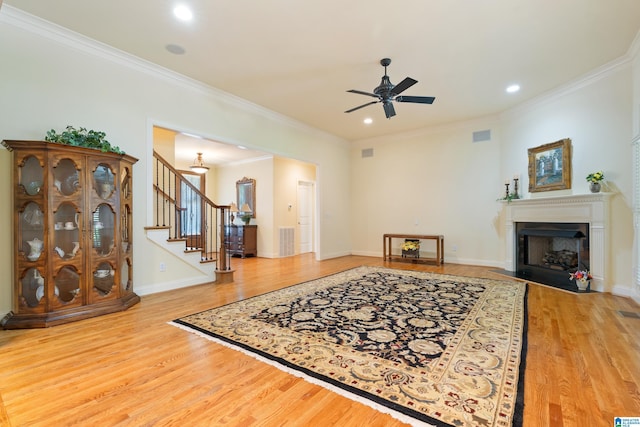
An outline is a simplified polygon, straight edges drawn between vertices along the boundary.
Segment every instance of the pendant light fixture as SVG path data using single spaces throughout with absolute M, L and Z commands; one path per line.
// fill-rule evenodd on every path
M 194 161 L 194 164 L 190 166 L 190 169 L 194 172 L 199 174 L 203 174 L 206 173 L 209 169 L 209 167 L 205 166 L 202 157 L 202 153 L 198 152 L 200 153 L 197 153 L 197 157 Z

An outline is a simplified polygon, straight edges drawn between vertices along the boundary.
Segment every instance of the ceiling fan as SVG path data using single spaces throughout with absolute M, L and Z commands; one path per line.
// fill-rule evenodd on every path
M 367 106 L 382 102 L 386 118 L 390 118 L 396 115 L 392 102 L 405 102 L 427 104 L 432 104 L 436 97 L 414 96 L 398 96 L 405 90 L 417 83 L 417 81 L 409 77 L 407 77 L 398 84 L 394 86 L 387 75 L 387 66 L 391 63 L 391 59 L 387 58 L 383 58 L 380 63 L 385 69 L 385 73 L 381 80 L 380 85 L 374 89 L 372 93 L 356 90 L 348 90 L 347 92 L 370 96 L 376 98 L 376 101 L 372 101 L 346 111 L 346 114 Z

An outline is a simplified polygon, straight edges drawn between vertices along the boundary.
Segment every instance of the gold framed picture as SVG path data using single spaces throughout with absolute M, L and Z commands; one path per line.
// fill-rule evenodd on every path
M 558 141 L 542 145 L 538 147 L 528 149 L 528 158 L 529 192 L 539 192 L 566 189 L 571 189 L 571 141 L 568 137 Z

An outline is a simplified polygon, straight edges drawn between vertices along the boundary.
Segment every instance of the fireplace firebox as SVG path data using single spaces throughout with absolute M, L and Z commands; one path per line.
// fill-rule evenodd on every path
M 516 238 L 516 276 L 520 278 L 534 281 L 570 291 L 578 291 L 575 282 L 569 280 L 570 273 L 580 270 L 589 270 L 589 223 L 583 223 L 519 222 L 515 222 Z

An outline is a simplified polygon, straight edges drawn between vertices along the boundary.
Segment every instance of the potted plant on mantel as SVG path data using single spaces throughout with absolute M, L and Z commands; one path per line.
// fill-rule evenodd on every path
M 72 126 L 67 126 L 65 130 L 59 133 L 52 129 L 46 133 L 45 141 L 81 147 L 91 148 L 100 150 L 103 152 L 112 152 L 118 154 L 126 154 L 117 146 L 112 145 L 105 139 L 106 135 L 104 132 L 91 130 L 81 127 L 77 129 Z
M 590 188 L 591 193 L 596 193 L 600 192 L 601 188 L 601 183 L 604 179 L 604 175 L 602 171 L 597 171 L 599 172 L 594 172 L 589 174 L 585 179 L 589 182 Z

